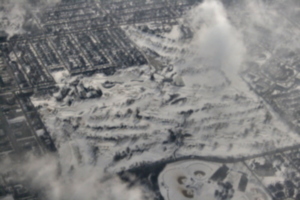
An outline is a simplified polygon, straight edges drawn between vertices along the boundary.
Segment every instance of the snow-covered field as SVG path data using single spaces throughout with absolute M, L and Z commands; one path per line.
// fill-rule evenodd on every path
M 222 157 L 251 155 L 282 147 L 290 146 L 299 142 L 300 137 L 289 129 L 279 118 L 247 85 L 239 76 L 240 69 L 247 57 L 248 49 L 241 27 L 236 28 L 229 19 L 225 8 L 218 1 L 207 1 L 194 9 L 177 25 L 173 26 L 171 32 L 158 35 L 146 33 L 134 26 L 123 27 L 129 37 L 136 43 L 138 47 L 146 52 L 150 64 L 145 66 L 138 66 L 126 69 L 120 69 L 114 75 L 108 76 L 97 74 L 87 77 L 82 76 L 70 77 L 67 72 L 59 72 L 52 74 L 61 88 L 70 88 L 68 95 L 60 103 L 56 99 L 59 94 L 50 97 L 32 97 L 33 103 L 38 107 L 44 122 L 55 140 L 58 147 L 60 156 L 67 159 L 71 166 L 83 163 L 93 163 L 113 172 L 129 168 L 143 162 L 152 162 L 173 156 L 177 157 L 188 155 L 218 156 Z M 85 99 L 80 98 L 80 92 L 84 88 L 102 89 L 103 94 L 101 98 Z M 182 25 L 188 26 L 193 33 L 193 37 L 188 38 L 183 34 Z M 147 24 L 151 28 L 160 28 L 156 25 Z M 157 58 L 148 52 L 156 52 Z

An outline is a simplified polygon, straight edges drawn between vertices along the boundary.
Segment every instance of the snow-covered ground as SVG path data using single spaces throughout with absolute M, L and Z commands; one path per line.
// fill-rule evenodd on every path
M 299 143 L 300 137 L 289 129 L 279 118 L 247 85 L 239 76 L 240 69 L 245 59 L 248 50 L 241 31 L 231 24 L 225 9 L 218 1 L 208 1 L 193 9 L 189 15 L 177 25 L 173 26 L 171 32 L 163 34 L 159 37 L 153 34 L 146 33 L 133 26 L 123 27 L 129 37 L 136 43 L 138 47 L 146 52 L 150 64 L 118 70 L 114 75 L 108 76 L 97 74 L 86 77 L 82 76 L 70 77 L 67 72 L 57 72 L 52 75 L 61 88 L 69 88 L 70 92 L 60 103 L 56 99 L 59 94 L 49 97 L 33 97 L 32 102 L 38 107 L 46 126 L 55 140 L 61 157 L 66 158 L 71 165 L 77 165 L 83 163 L 93 163 L 98 166 L 114 172 L 131 167 L 143 162 L 152 162 L 173 156 L 177 157 L 188 155 L 218 156 L 222 157 L 251 155 Z M 79 93 L 83 88 L 101 89 L 103 94 L 101 98 L 81 99 Z M 181 28 L 183 24 L 191 29 L 193 33 L 193 38 L 186 38 Z M 149 49 L 157 53 L 159 58 L 149 53 Z M 149 28 L 156 25 L 148 24 Z

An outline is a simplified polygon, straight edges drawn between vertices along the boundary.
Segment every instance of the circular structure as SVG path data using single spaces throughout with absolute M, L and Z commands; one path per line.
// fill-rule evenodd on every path
M 159 176 L 159 181 L 160 191 L 163 196 L 166 200 L 187 200 L 203 198 L 205 196 L 206 200 L 214 199 L 214 191 L 218 186 L 210 183 L 209 179 L 220 165 L 216 164 L 207 163 L 199 161 L 184 161 L 170 164 L 163 170 Z
M 240 171 L 233 165 L 228 166 L 223 164 L 193 160 L 188 160 L 184 161 L 181 161 L 168 164 L 158 177 L 159 188 L 161 193 L 165 200 L 200 200 L 198 199 L 213 200 L 270 200 L 270 198 L 263 188 L 259 188 L 256 183 L 246 177 L 250 176 Z M 246 183 L 244 187 L 242 185 Z

